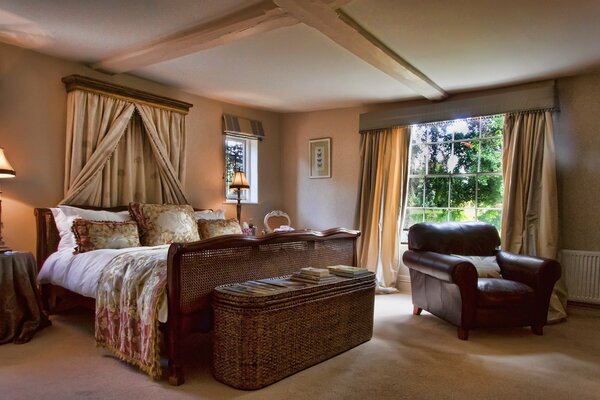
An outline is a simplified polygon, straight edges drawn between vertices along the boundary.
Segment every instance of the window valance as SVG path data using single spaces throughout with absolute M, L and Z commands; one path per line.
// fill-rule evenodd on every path
M 248 119 L 227 114 L 223 114 L 223 133 L 229 135 L 253 139 L 262 140 L 264 137 L 264 129 L 261 121 Z
M 79 75 L 70 75 L 62 79 L 68 93 L 75 90 L 79 90 L 117 98 L 121 100 L 147 105 L 181 113 L 186 115 L 193 106 L 189 103 L 153 94 L 139 90 L 95 79 Z
M 555 81 L 552 80 L 498 89 L 466 93 L 454 95 L 441 102 L 428 102 L 418 101 L 405 103 L 387 110 L 360 114 L 360 132 L 396 126 L 403 126 L 456 119 L 532 110 L 558 109 L 555 91 Z

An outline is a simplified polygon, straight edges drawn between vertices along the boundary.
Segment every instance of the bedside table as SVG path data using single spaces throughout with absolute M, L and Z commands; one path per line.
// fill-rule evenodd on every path
M 42 308 L 41 298 L 36 284 L 37 266 L 33 255 L 28 252 L 8 252 L 0 254 L 0 344 L 11 342 L 18 344 L 27 343 L 37 331 L 51 324 Z

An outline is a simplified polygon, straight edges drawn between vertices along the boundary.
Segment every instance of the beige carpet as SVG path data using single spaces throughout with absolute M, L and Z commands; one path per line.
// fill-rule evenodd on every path
M 181 387 L 170 387 L 165 381 L 155 382 L 142 373 L 111 356 L 107 351 L 95 347 L 93 337 L 93 322 L 91 316 L 82 312 L 53 317 L 53 326 L 38 333 L 30 343 L 23 345 L 8 344 L 0 346 L 0 399 L 145 399 L 372 399 L 600 399 L 600 310 L 577 307 L 571 308 L 568 322 L 546 327 L 544 337 L 534 336 L 528 329 L 492 330 L 473 331 L 468 342 L 457 340 L 454 327 L 427 313 L 412 317 L 410 296 L 402 294 L 376 296 L 375 333 L 371 341 L 331 359 L 258 391 L 239 391 L 213 380 L 210 369 L 210 357 L 201 354 L 210 350 L 210 342 L 205 334 L 193 352 L 188 353 L 193 364 L 186 369 L 187 382 Z

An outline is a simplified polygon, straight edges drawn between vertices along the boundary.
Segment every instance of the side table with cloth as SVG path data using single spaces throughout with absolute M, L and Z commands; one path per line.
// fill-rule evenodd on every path
M 0 344 L 11 342 L 19 344 L 28 342 L 38 330 L 51 324 L 42 308 L 41 298 L 36 285 L 37 269 L 36 263 L 32 254 L 28 252 L 7 252 L 0 255 Z

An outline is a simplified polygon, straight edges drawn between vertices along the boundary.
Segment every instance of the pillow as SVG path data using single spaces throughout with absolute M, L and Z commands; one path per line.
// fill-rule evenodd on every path
M 151 246 L 174 243 L 175 242 L 190 242 L 200 240 L 193 208 L 188 205 L 157 204 L 130 203 L 129 206 L 130 213 L 137 222 L 140 236 L 140 241 L 143 246 Z
M 59 251 L 66 249 L 73 250 L 77 247 L 75 236 L 72 230 L 73 221 L 78 218 L 90 220 L 121 222 L 133 220 L 128 211 L 116 212 L 101 210 L 93 210 L 83 209 L 64 205 L 60 205 L 55 208 L 51 208 L 52 213 L 59 233 L 60 239 L 58 246 Z
M 221 220 L 225 219 L 225 211 L 221 209 L 222 210 L 213 210 L 215 211 L 209 210 L 195 211 L 194 213 L 197 220 L 203 219 L 206 220 Z
M 475 267 L 477 271 L 478 277 L 483 278 L 502 278 L 500 269 L 495 256 L 479 257 L 481 256 L 468 256 L 452 254 L 452 256 L 458 257 L 472 263 Z
M 86 252 L 99 249 L 117 249 L 140 246 L 137 224 L 133 221 L 122 222 L 100 221 L 93 221 L 81 219 L 74 219 L 72 229 L 76 239 L 77 248 L 75 249 L 74 254 Z
M 198 230 L 201 238 L 206 239 L 218 236 L 232 234 L 242 234 L 242 231 L 238 221 L 234 218 L 226 220 L 198 220 Z

